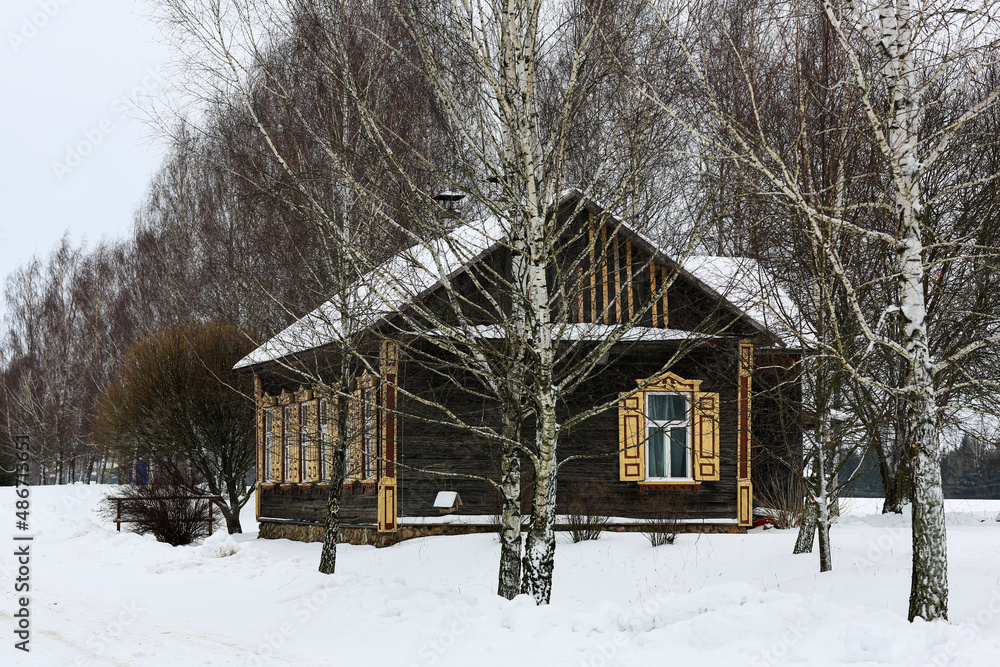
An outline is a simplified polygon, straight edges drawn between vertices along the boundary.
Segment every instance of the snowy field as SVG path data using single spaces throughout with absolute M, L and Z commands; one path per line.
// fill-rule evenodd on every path
M 336 576 L 316 573 L 320 545 L 255 539 L 252 510 L 244 513 L 245 534 L 230 542 L 175 548 L 104 525 L 92 510 L 108 487 L 79 486 L 32 488 L 31 653 L 14 650 L 13 540 L 14 496 L 11 488 L 0 489 L 3 524 L 0 665 L 74 666 L 130 665 L 450 665 L 701 665 L 1000 665 L 1000 522 L 1000 501 L 948 501 L 951 623 L 906 622 L 910 551 L 907 519 L 878 515 L 876 501 L 850 500 L 833 534 L 835 571 L 819 575 L 816 554 L 791 556 L 794 532 L 756 529 L 745 535 L 681 535 L 675 544 L 652 549 L 642 535 L 607 534 L 598 541 L 574 544 L 560 534 L 552 605 L 538 609 L 525 597 L 508 602 L 494 595 L 498 550 L 494 536 L 437 537 L 409 541 L 387 549 L 341 545 Z

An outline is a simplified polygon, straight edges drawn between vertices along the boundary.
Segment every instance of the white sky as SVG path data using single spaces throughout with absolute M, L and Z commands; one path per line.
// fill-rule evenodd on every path
M 127 102 L 141 93 L 155 95 L 163 80 L 158 78 L 169 55 L 169 48 L 157 42 L 157 29 L 144 16 L 150 6 L 142 0 L 1 0 L 0 7 L 0 123 L 4 136 L 0 158 L 0 278 L 5 279 L 12 270 L 36 253 L 47 254 L 67 230 L 75 243 L 85 239 L 91 247 L 103 237 L 120 237 L 130 229 L 133 211 L 142 199 L 148 180 L 161 160 L 162 146 L 151 140 L 151 132 Z

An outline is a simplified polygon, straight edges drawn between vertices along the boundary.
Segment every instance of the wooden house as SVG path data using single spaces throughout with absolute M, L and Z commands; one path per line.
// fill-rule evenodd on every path
M 780 460 L 801 442 L 798 384 L 794 381 L 797 347 L 774 317 L 783 302 L 753 262 L 731 258 L 690 258 L 679 263 L 629 226 L 602 216 L 597 208 L 570 194 L 562 203 L 580 222 L 583 261 L 569 273 L 577 278 L 560 344 L 587 347 L 623 322 L 633 320 L 600 366 L 559 408 L 569 413 L 608 402 L 613 406 L 560 435 L 559 460 L 574 458 L 560 469 L 557 506 L 561 525 L 574 513 L 606 517 L 611 530 L 631 530 L 668 515 L 688 531 L 739 532 L 752 524 L 754 486 L 768 483 L 761 475 L 781 472 Z M 441 287 L 441 271 L 452 286 L 476 279 L 477 266 L 509 271 L 510 253 L 495 222 L 457 225 L 444 245 L 410 249 L 382 267 L 383 275 L 358 286 L 356 303 L 369 304 L 353 322 L 356 332 L 379 331 L 364 354 L 374 372 L 360 373 L 339 400 L 303 383 L 302 369 L 333 387 L 344 338 L 332 330 L 347 327 L 332 302 L 310 313 L 242 360 L 236 367 L 255 374 L 258 434 L 257 509 L 261 537 L 320 540 L 330 491 L 341 491 L 342 541 L 387 544 L 413 536 L 497 530 L 498 497 L 490 484 L 460 475 L 498 476 L 495 448 L 474 433 L 442 422 L 431 405 L 442 405 L 469 423 L 497 424 L 497 409 L 479 394 L 463 392 L 461 377 L 445 383 L 437 369 L 414 360 L 435 354 L 427 336 L 410 335 L 398 321 L 409 300 L 433 301 Z M 351 432 L 348 475 L 342 489 L 331 490 L 330 440 L 335 436 L 337 407 L 347 408 Z M 407 290 L 394 290 L 386 281 L 406 274 Z M 521 486 L 531 485 L 531 469 L 525 469 Z M 498 335 L 483 321 L 482 336 Z

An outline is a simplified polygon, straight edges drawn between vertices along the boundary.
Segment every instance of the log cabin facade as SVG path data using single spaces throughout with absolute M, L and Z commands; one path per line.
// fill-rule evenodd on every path
M 573 215 L 583 217 L 575 255 L 585 260 L 566 272 L 578 289 L 566 291 L 565 316 L 569 325 L 560 345 L 587 347 L 600 341 L 601 332 L 629 321 L 629 332 L 608 350 L 607 359 L 559 407 L 565 415 L 580 414 L 595 405 L 613 405 L 560 435 L 559 459 L 565 462 L 559 473 L 557 511 L 564 525 L 572 513 L 606 517 L 611 530 L 634 530 L 667 515 L 685 530 L 739 533 L 752 523 L 756 457 L 777 458 L 801 441 L 801 420 L 783 415 L 798 402 L 797 384 L 789 382 L 798 354 L 779 333 L 762 323 L 760 306 L 720 289 L 719 276 L 737 284 L 742 277 L 725 275 L 733 260 L 712 261 L 712 276 L 674 261 L 624 224 L 595 223 L 594 206 L 576 204 Z M 438 370 L 421 361 L 433 357 L 436 349 L 425 336 L 406 335 L 401 327 L 384 327 L 363 353 L 371 370 L 358 374 L 349 390 L 325 396 L 321 386 L 304 386 L 296 367 L 306 367 L 327 386 L 335 385 L 339 343 L 321 334 L 331 317 L 307 316 L 236 365 L 254 374 L 257 406 L 257 512 L 261 537 L 322 540 L 340 411 L 346 411 L 349 434 L 346 479 L 341 489 L 341 541 L 385 545 L 414 536 L 496 531 L 499 502 L 493 487 L 473 476 L 500 477 L 497 447 L 472 432 L 443 423 L 435 406 L 444 406 L 462 422 L 500 427 L 499 411 L 479 393 L 465 391 L 462 376 L 444 383 Z M 447 269 L 454 285 L 476 280 L 476 265 L 509 272 L 510 252 L 487 240 Z M 366 321 L 372 331 L 394 319 L 390 308 Z M 427 302 L 434 300 L 437 287 L 433 279 L 414 292 Z M 522 466 L 522 502 L 527 501 L 531 468 Z

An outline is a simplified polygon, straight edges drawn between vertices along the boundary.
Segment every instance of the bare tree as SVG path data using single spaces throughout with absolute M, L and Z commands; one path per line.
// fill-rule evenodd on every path
M 737 148 L 723 129 L 714 130 L 713 140 L 728 147 L 705 164 L 702 195 L 715 218 L 716 237 L 707 242 L 721 252 L 752 257 L 779 281 L 789 307 L 770 314 L 798 336 L 804 355 L 797 375 L 786 380 L 801 385 L 801 403 L 777 408 L 797 416 L 805 409 L 811 423 L 802 443 L 792 441 L 781 463 L 798 481 L 790 481 L 791 488 L 805 490 L 806 500 L 795 553 L 811 552 L 818 526 L 821 571 L 831 570 L 830 525 L 840 491 L 861 470 L 846 470 L 852 454 L 865 443 L 855 418 L 848 425 L 843 415 L 854 412 L 850 400 L 854 384 L 838 359 L 847 359 L 855 366 L 863 365 L 868 346 L 854 326 L 842 286 L 827 255 L 817 246 L 806 216 L 773 195 L 766 176 L 730 157 Z M 796 164 L 794 177 L 804 196 L 817 210 L 846 212 L 844 203 L 869 196 L 873 180 L 851 175 L 871 173 L 875 165 L 868 144 L 859 138 L 858 126 L 864 121 L 860 103 L 840 83 L 848 71 L 849 62 L 841 51 L 830 48 L 837 38 L 818 6 L 797 16 L 788 42 L 763 41 L 758 33 L 770 9 L 743 3 L 729 3 L 706 20 L 705 30 L 722 37 L 706 48 L 704 69 L 711 71 L 727 115 L 744 127 L 754 126 L 760 115 L 759 134 Z M 854 279 L 864 277 L 873 249 L 863 240 L 822 222 L 823 232 L 843 258 L 841 268 Z M 773 91 L 757 108 L 743 101 L 748 82 L 738 74 L 752 78 L 752 88 Z M 862 289 L 854 294 L 868 309 L 882 294 Z M 852 222 L 864 224 L 871 211 L 860 209 L 850 214 Z
M 952 214 L 941 214 L 950 194 L 981 192 L 998 173 L 969 174 L 952 168 L 960 152 L 978 147 L 969 140 L 970 123 L 995 107 L 999 90 L 992 81 L 996 33 L 995 8 L 989 4 L 955 11 L 952 5 L 897 0 L 873 4 L 825 0 L 821 10 L 835 37 L 830 47 L 841 52 L 848 65 L 837 85 L 849 88 L 860 101 L 862 121 L 855 129 L 877 157 L 878 169 L 868 174 L 848 174 L 848 178 L 870 178 L 881 184 L 877 196 L 844 199 L 839 207 L 820 206 L 799 177 L 802 154 L 775 143 L 765 127 L 775 120 L 767 113 L 768 95 L 752 68 L 760 61 L 741 58 L 724 23 L 688 21 L 662 5 L 664 24 L 687 49 L 689 69 L 699 85 L 706 124 L 688 126 L 704 146 L 755 173 L 767 187 L 762 191 L 806 219 L 806 230 L 827 260 L 842 291 L 849 316 L 868 346 L 890 356 L 905 371 L 892 386 L 828 344 L 819 349 L 837 359 L 856 381 L 902 397 L 906 405 L 906 430 L 913 481 L 913 571 L 909 617 L 946 618 L 948 593 L 939 429 L 941 382 L 972 355 L 995 346 L 998 338 L 985 327 L 977 327 L 975 339 L 939 358 L 932 357 L 928 341 L 936 327 L 954 324 L 928 318 L 927 295 L 936 275 L 947 267 L 978 266 L 994 270 L 995 250 L 978 243 L 977 234 L 954 235 Z M 785 52 L 797 49 L 802 6 L 785 4 L 760 6 L 755 31 L 759 38 L 783 43 Z M 705 69 L 699 56 L 710 47 L 730 51 L 735 69 L 726 74 L 740 85 L 740 100 L 751 112 L 735 116 L 719 94 L 720 73 Z M 891 263 L 872 262 L 863 280 L 857 280 L 845 267 L 845 258 L 830 232 L 849 234 L 883 250 L 870 257 L 894 256 Z M 878 309 L 867 307 L 858 290 L 877 283 L 888 297 Z M 719 16 L 720 3 L 706 2 L 692 15 Z M 980 384 L 984 378 L 966 375 L 949 389 Z M 946 101 L 958 101 L 943 118 L 937 116 Z M 863 221 L 854 220 L 851 211 L 870 211 Z M 711 36 L 700 30 L 709 26 L 716 31 Z M 932 195 L 931 182 L 943 186 Z
M 613 237 L 627 217 L 631 229 L 651 230 L 655 223 L 680 226 L 678 217 L 662 216 L 684 191 L 668 187 L 676 164 L 669 157 L 673 128 L 653 113 L 617 70 L 619 62 L 671 71 L 661 57 L 642 58 L 663 49 L 662 35 L 644 3 L 580 3 L 564 9 L 529 0 L 508 5 L 484 2 L 464 9 L 436 2 L 400 4 L 389 8 L 336 2 L 229 3 L 223 8 L 196 2 L 166 2 L 171 28 L 195 46 L 193 64 L 209 74 L 204 89 L 242 102 L 296 200 L 325 228 L 335 257 L 344 257 L 354 276 L 370 276 L 360 283 L 372 303 L 358 303 L 352 287 L 333 287 L 333 306 L 313 312 L 302 326 L 317 340 L 347 344 L 355 332 L 344 323 L 363 321 L 364 308 L 390 314 L 392 335 L 417 336 L 405 350 L 413 360 L 421 358 L 420 345 L 429 345 L 438 356 L 422 358 L 430 366 L 446 355 L 453 370 L 472 374 L 474 387 L 499 401 L 505 426 L 495 429 L 467 422 L 438 403 L 441 421 L 469 429 L 501 447 L 501 480 L 493 480 L 504 498 L 500 592 L 511 596 L 519 589 L 546 603 L 549 599 L 555 545 L 554 532 L 558 434 L 617 404 L 617 397 L 563 419 L 556 406 L 595 372 L 604 356 L 665 292 L 673 277 L 655 276 L 652 294 L 625 317 L 610 319 L 620 294 L 605 299 L 602 312 L 582 322 L 572 314 L 587 288 L 578 278 L 586 262 L 609 262 L 609 246 L 592 231 L 606 228 Z M 324 114 L 298 101 L 270 55 L 288 48 L 306 50 L 339 94 L 333 114 L 344 112 L 356 129 L 350 144 L 330 132 Z M 414 247 L 401 260 L 410 266 L 384 265 L 350 230 L 364 219 L 382 234 Z M 373 65 L 371 56 L 394 64 L 392 76 L 406 78 L 427 94 L 414 106 L 385 107 L 378 78 L 387 72 Z M 515 581 L 520 544 L 519 456 L 530 462 L 534 478 L 532 505 L 520 585 Z M 270 96 L 288 106 L 300 126 L 301 138 L 294 146 L 280 142 L 281 130 L 259 114 L 257 99 Z M 452 276 L 457 266 L 496 246 L 510 255 L 509 269 L 484 268 L 459 289 Z M 442 211 L 434 197 L 445 187 L 465 197 L 465 220 L 484 219 L 466 229 Z M 300 170 L 301 156 L 318 154 L 344 169 L 329 180 L 310 181 Z M 432 120 L 426 127 L 434 142 L 402 132 L 395 119 L 408 115 Z M 433 305 L 417 304 L 429 276 L 444 289 Z M 344 156 L 358 151 L 375 165 L 379 180 Z M 346 200 L 353 203 L 351 227 L 336 213 Z M 323 30 L 297 33 L 296 17 Z M 349 384 L 325 389 L 349 398 Z M 239 45 L 221 37 L 238 33 L 248 37 Z M 338 194 L 331 202 L 320 194 L 322 185 Z M 666 78 L 658 89 L 666 95 L 674 82 Z M 358 53 L 358 44 L 373 45 L 372 51 Z M 526 417 L 532 435 L 520 435 Z M 580 219 L 592 213 L 591 230 Z M 583 196 L 567 197 L 571 185 Z M 426 405 L 427 397 L 407 397 Z
M 46 484 L 51 470 L 53 483 L 61 484 L 72 480 L 78 456 L 82 460 L 87 452 L 85 413 L 93 395 L 77 378 L 86 373 L 86 357 L 89 343 L 84 334 L 81 315 L 73 294 L 74 283 L 81 264 L 82 249 L 71 246 L 68 238 L 64 238 L 45 263 L 37 257 L 14 273 L 8 280 L 5 294 L 8 308 L 4 357 L 9 371 L 5 382 L 7 430 L 10 434 L 27 434 L 31 436 L 38 483 Z

